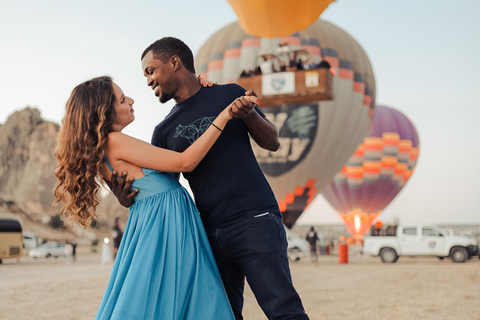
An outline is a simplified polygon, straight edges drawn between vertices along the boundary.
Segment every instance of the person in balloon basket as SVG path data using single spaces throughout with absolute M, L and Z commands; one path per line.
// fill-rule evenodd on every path
M 249 134 L 261 148 L 273 151 L 279 149 L 278 130 L 253 103 L 243 99 L 231 108 L 233 118 L 223 129 L 222 134 L 205 157 L 193 171 L 184 174 L 190 186 L 218 266 L 225 289 L 236 319 L 242 319 L 244 285 L 247 280 L 261 308 L 269 319 L 308 319 L 299 296 L 293 285 L 289 268 L 286 236 L 282 219 L 275 197 L 256 160 L 250 144 Z M 236 84 L 218 85 L 202 87 L 195 75 L 193 55 L 187 45 L 180 40 L 172 37 L 164 37 L 147 47 L 141 57 L 144 76 L 161 103 L 174 99 L 176 104 L 162 122 L 155 127 L 152 138 L 152 145 L 182 152 L 198 139 L 216 116 L 234 99 L 246 95 L 255 95 L 254 91 L 247 91 Z M 112 190 L 121 204 L 128 207 L 134 203 L 137 190 L 131 191 L 132 179 L 127 181 L 125 172 L 118 179 L 112 178 Z

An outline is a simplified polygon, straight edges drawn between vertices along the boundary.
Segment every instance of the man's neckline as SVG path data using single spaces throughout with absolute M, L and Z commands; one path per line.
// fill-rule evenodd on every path
M 178 103 L 174 106 L 179 107 L 181 107 L 187 104 L 196 98 L 200 93 L 204 91 L 205 87 L 202 86 L 196 93 L 179 103 Z

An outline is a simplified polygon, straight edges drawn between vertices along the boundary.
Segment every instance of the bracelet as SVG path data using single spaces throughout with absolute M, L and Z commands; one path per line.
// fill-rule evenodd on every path
M 216 128 L 221 132 L 223 132 L 223 130 L 221 129 L 212 122 L 211 125 L 212 125 Z

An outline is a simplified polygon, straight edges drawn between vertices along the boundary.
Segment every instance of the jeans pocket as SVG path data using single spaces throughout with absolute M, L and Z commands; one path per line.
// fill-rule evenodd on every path
M 269 214 L 269 212 L 267 212 L 253 216 L 255 218 L 261 217 Z

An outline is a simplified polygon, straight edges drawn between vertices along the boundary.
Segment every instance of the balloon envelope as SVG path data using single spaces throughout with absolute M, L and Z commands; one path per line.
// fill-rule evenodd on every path
M 254 35 L 271 38 L 289 35 L 300 30 L 304 29 L 317 20 L 320 15 L 334 0 L 304 0 L 300 1 L 282 0 L 227 0 L 235 12 L 243 29 L 248 33 Z
M 329 101 L 311 101 L 292 104 L 282 104 L 261 108 L 267 118 L 276 125 L 279 131 L 281 146 L 277 152 L 269 152 L 258 147 L 253 142 L 254 151 L 258 161 L 274 192 L 284 217 L 284 222 L 288 227 L 292 226 L 305 208 L 330 181 L 352 154 L 368 131 L 371 120 L 375 98 L 375 83 L 373 71 L 367 55 L 357 42 L 343 30 L 328 22 L 318 20 L 309 27 L 287 37 L 268 39 L 249 35 L 243 31 L 238 22 L 233 23 L 221 29 L 209 38 L 200 49 L 195 58 L 196 71 L 205 78 L 220 83 L 236 82 L 243 70 L 254 70 L 267 52 L 277 52 L 284 45 L 306 51 L 314 62 L 327 61 L 335 71 L 333 78 L 333 88 L 334 98 Z M 301 72 L 319 73 L 315 69 Z
M 369 230 L 373 221 L 381 212 L 395 197 L 404 186 L 411 176 L 416 164 L 419 152 L 419 141 L 417 133 L 413 124 L 407 117 L 397 110 L 388 107 L 376 106 L 373 121 L 368 134 L 344 167 L 335 175 L 334 179 L 322 192 L 326 199 L 337 211 L 351 234 L 359 238 Z

